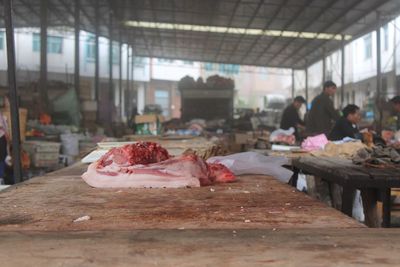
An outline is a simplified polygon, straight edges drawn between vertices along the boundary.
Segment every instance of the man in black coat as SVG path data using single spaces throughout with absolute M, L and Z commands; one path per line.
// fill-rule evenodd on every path
M 300 128 L 304 128 L 304 121 L 300 118 L 299 113 L 299 109 L 300 109 L 302 105 L 306 103 L 306 101 L 302 96 L 298 96 L 294 98 L 293 103 L 291 103 L 288 107 L 287 106 L 283 112 L 280 124 L 280 128 L 286 130 L 292 127 L 295 129 L 295 133 L 296 139 L 299 137 L 298 133 Z
M 331 81 L 325 81 L 323 88 L 323 92 L 314 98 L 311 104 L 311 109 L 309 113 L 307 122 L 306 127 L 308 133 L 312 135 L 323 134 L 328 135 L 332 128 L 334 122 L 340 118 L 339 113 L 335 110 L 333 102 L 331 98 L 336 92 L 337 87 L 335 83 Z

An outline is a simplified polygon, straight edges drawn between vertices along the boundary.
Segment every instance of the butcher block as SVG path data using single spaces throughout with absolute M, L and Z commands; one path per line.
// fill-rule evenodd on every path
M 2 208 L 0 215 L 0 231 L 19 230 L 59 231 L 78 230 L 122 230 L 145 229 L 211 229 L 274 228 L 289 228 L 362 227 L 361 224 L 301 192 L 296 191 L 291 187 L 278 181 L 273 177 L 254 175 L 238 176 L 238 182 L 196 188 L 162 189 L 108 189 L 92 188 L 83 181 L 81 174 L 86 170 L 87 165 L 79 164 L 42 177 L 35 178 L 7 189 L 0 194 L 0 201 Z M 89 220 L 74 223 L 73 221 L 83 216 L 90 216 Z
M 363 225 L 301 192 L 268 176 L 252 175 L 238 176 L 237 182 L 192 188 L 168 189 L 101 189 L 89 187 L 80 177 L 88 165 L 78 164 L 41 177 L 37 177 L 0 192 L 0 248 L 1 266 L 143 266 L 265 266 L 271 262 L 276 266 L 287 266 L 301 259 L 322 265 L 309 264 L 305 266 L 332 266 L 340 261 L 347 267 L 356 259 L 355 252 L 362 253 L 357 247 L 361 242 L 368 262 L 393 261 L 382 258 L 383 254 L 371 248 L 372 240 L 379 243 L 383 251 L 395 250 L 396 247 L 387 247 L 398 235 L 391 233 L 370 233 Z M 397 253 L 384 253 L 392 258 L 396 257 Z

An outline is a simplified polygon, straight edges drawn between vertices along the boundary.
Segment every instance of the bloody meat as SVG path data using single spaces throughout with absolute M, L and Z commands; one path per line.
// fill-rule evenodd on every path
M 196 187 L 210 185 L 217 183 L 232 182 L 236 179 L 233 173 L 223 165 L 219 164 L 208 164 L 201 158 L 193 154 L 188 154 L 175 157 L 171 157 L 166 150 L 156 143 L 148 142 L 138 142 L 138 143 L 126 145 L 119 148 L 113 148 L 98 161 L 89 165 L 87 172 L 83 174 L 82 178 L 90 185 L 94 187 L 137 187 L 149 187 L 156 188 L 169 187 L 173 188 L 182 187 Z

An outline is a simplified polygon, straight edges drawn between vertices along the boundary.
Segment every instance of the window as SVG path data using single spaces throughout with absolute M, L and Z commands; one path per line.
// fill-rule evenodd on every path
M 333 73 L 332 70 L 328 70 L 326 74 L 326 80 L 332 80 Z
M 2 31 L 0 31 L 0 50 L 3 50 L 4 48 L 4 32 Z
M 239 65 L 229 64 L 220 64 L 219 67 L 220 72 L 228 74 L 238 74 L 239 72 Z
M 47 52 L 49 53 L 60 54 L 62 53 L 63 43 L 63 39 L 62 37 L 52 36 L 48 36 L 47 39 Z M 32 48 L 34 52 L 40 52 L 40 34 L 36 33 L 34 33 L 33 36 L 33 48 Z
M 36 33 L 34 33 L 33 36 L 33 52 L 40 52 L 40 35 Z
M 371 58 L 372 56 L 372 42 L 371 33 L 364 37 L 364 59 L 366 60 Z
M 62 53 L 63 43 L 63 38 L 61 37 L 52 36 L 48 36 L 47 45 L 48 46 L 47 49 L 48 53 L 53 53 L 60 54 Z
M 158 62 L 163 63 L 173 63 L 174 61 L 175 60 L 167 59 L 160 58 L 159 57 Z
M 142 57 L 134 57 L 134 65 L 135 67 L 139 67 L 143 68 L 145 65 L 145 59 Z
M 389 37 L 388 24 L 387 24 L 383 26 L 384 43 L 383 47 L 384 45 L 384 51 L 387 51 L 389 48 Z
M 85 58 L 87 61 L 94 62 L 95 60 L 95 41 L 95 37 L 93 36 L 89 36 L 86 41 L 85 46 Z
M 120 48 L 118 44 L 113 42 L 112 53 L 112 60 L 113 64 L 118 65 L 120 62 L 119 54 Z
M 204 66 L 205 70 L 208 71 L 212 71 L 214 68 L 214 64 L 212 63 L 205 63 Z
M 155 104 L 156 104 L 160 105 L 163 111 L 163 115 L 165 116 L 169 116 L 169 92 L 165 90 L 156 90 L 155 93 Z

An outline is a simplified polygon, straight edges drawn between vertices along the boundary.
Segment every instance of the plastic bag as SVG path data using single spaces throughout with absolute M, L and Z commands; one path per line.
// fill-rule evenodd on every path
M 329 142 L 325 134 L 319 134 L 321 135 L 311 136 L 313 137 L 308 137 L 302 142 L 301 147 L 303 149 L 307 151 L 310 151 L 319 150 L 323 149 L 328 142 Z
M 254 152 L 244 152 L 225 156 L 212 157 L 207 160 L 207 162 L 212 163 L 220 163 L 224 165 L 232 171 L 235 175 L 248 174 L 256 174 L 269 175 L 274 177 L 283 182 L 287 183 L 293 173 L 293 172 L 281 166 L 288 163 L 288 159 L 284 157 L 269 156 L 265 156 L 261 154 Z
M 294 135 L 295 129 L 292 127 L 291 127 L 287 130 L 280 129 L 273 131 L 270 135 L 270 142 L 276 142 L 285 143 L 290 145 L 294 145 L 296 140 Z

